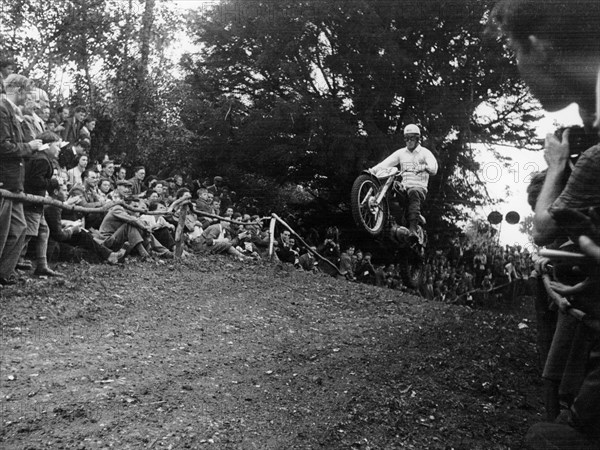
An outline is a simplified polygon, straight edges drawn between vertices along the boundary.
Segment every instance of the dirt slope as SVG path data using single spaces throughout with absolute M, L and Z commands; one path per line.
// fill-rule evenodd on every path
M 537 419 L 541 407 L 534 346 L 534 325 L 519 329 L 528 312 L 501 314 L 431 303 L 390 290 L 356 284 L 269 264 L 243 264 L 219 258 L 196 258 L 180 264 L 134 263 L 121 267 L 79 265 L 61 268 L 75 274 L 67 280 L 34 280 L 19 288 L 4 289 L 1 294 L 0 415 L 0 449 L 194 448 L 245 449 L 517 449 L 527 426 Z

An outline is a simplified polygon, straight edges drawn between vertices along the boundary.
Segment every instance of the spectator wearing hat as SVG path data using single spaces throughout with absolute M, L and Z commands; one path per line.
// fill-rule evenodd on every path
M 112 191 L 109 195 L 109 200 L 115 201 L 122 200 L 126 199 L 131 197 L 131 193 L 132 183 L 128 180 L 118 180 L 116 184 L 116 189 Z

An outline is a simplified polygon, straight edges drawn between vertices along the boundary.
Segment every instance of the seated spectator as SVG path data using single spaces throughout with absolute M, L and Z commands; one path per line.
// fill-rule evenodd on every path
M 145 194 L 147 187 L 144 182 L 144 180 L 146 177 L 146 171 L 144 166 L 138 166 L 134 168 L 134 176 L 129 180 L 132 184 L 132 195 L 141 199 Z
M 276 255 L 281 262 L 286 263 L 294 264 L 296 261 L 296 256 L 295 252 L 291 249 L 290 244 L 290 240 L 291 234 L 289 230 L 285 229 L 281 233 L 277 241 L 277 246 L 275 252 Z
M 104 160 L 101 165 L 100 177 L 104 179 L 108 179 L 111 184 L 111 189 L 114 189 L 116 186 L 117 178 L 115 172 L 115 166 L 114 161 L 110 160 Z
M 109 197 L 110 193 L 113 189 L 112 184 L 110 179 L 106 178 L 100 178 L 98 185 L 97 193 L 100 200 L 102 204 L 104 204 L 109 201 L 113 200 Z
M 197 198 L 195 208 L 200 212 L 205 212 L 213 215 L 213 210 L 209 202 L 209 194 L 207 188 L 202 187 L 197 190 Z M 201 223 L 203 228 L 205 228 L 212 224 L 216 222 L 217 220 L 205 216 L 199 215 L 199 219 Z
M 119 181 L 125 181 L 127 178 L 127 170 L 125 166 L 121 165 L 120 165 L 116 173 L 115 182 L 115 183 Z
M 212 214 L 219 216 L 221 216 L 221 201 L 219 197 L 214 197 L 212 203 Z
M 158 196 L 158 201 L 164 205 L 168 206 L 169 202 L 168 201 L 167 189 L 168 191 L 167 183 L 163 180 L 155 180 L 151 186 L 149 186 Z
M 156 238 L 152 235 L 152 230 L 144 221 L 139 218 L 139 213 L 130 211 L 120 204 L 116 204 L 109 210 L 101 224 L 100 229 L 100 243 L 114 251 L 122 247 L 126 241 L 130 246 L 143 260 L 151 257 L 151 252 L 162 258 L 173 258 L 173 253 L 160 244 Z M 129 192 L 124 199 L 126 203 L 139 210 L 143 210 L 144 206 L 140 201 L 132 202 L 132 197 Z M 121 185 L 126 189 L 127 185 Z
M 67 185 L 68 189 L 69 189 L 78 184 L 84 183 L 82 178 L 83 172 L 87 169 L 88 161 L 88 154 L 83 153 L 77 154 L 74 158 L 75 166 L 67 171 Z
M 433 278 L 432 276 L 428 276 L 426 280 L 425 288 L 424 293 L 424 297 L 428 300 L 434 300 L 435 294 L 434 289 Z
M 66 146 L 60 153 L 58 161 L 59 161 L 59 166 L 68 172 L 68 169 L 73 168 L 79 164 L 79 159 L 81 155 L 87 155 L 91 148 L 88 142 L 77 142 L 69 146 Z M 89 161 L 86 161 L 84 166 L 80 169 L 68 180 L 72 183 L 67 185 L 68 188 L 77 183 L 81 182 L 80 176 L 83 171 L 86 168 Z
M 375 269 L 371 261 L 372 255 L 367 251 L 364 255 L 360 265 L 357 269 L 356 276 L 357 280 L 363 283 L 370 284 L 375 284 L 375 275 L 376 277 Z
M 256 215 L 251 217 L 251 221 L 258 225 L 247 225 L 246 228 L 250 234 L 250 240 L 253 244 L 253 248 L 260 256 L 264 257 L 268 256 L 269 247 L 270 243 L 270 232 L 263 229 L 261 225 L 259 216 Z
M 173 251 L 175 244 L 174 236 L 175 226 L 165 220 L 164 216 L 158 215 L 142 214 L 139 219 L 145 222 L 156 239 L 166 248 L 171 251 Z M 149 203 L 148 210 L 150 212 L 167 211 L 166 207 L 157 202 Z
M 298 264 L 301 269 L 305 271 L 315 272 L 318 271 L 317 265 L 318 264 L 312 252 L 305 252 L 307 253 L 302 254 L 298 259 Z M 310 248 L 314 252 L 316 252 L 316 247 L 314 246 Z
M 342 275 L 346 277 L 349 280 L 355 280 L 352 261 L 352 257 L 354 254 L 355 249 L 354 245 L 349 245 L 344 252 L 341 253 L 340 258 L 339 268 Z
M 48 260 L 57 259 L 63 261 L 73 261 L 78 262 L 83 259 L 92 262 L 105 261 L 112 265 L 122 261 L 125 256 L 128 245 L 124 245 L 116 253 L 96 242 L 90 232 L 83 228 L 81 221 L 66 221 L 62 219 L 62 208 L 53 205 L 45 207 L 44 212 L 50 233 L 50 237 L 48 245 Z M 67 186 L 58 180 L 52 179 L 48 190 L 52 198 L 68 205 L 73 204 L 73 200 L 69 201 L 67 197 Z
M 83 193 L 82 200 L 79 204 L 79 206 L 90 208 L 99 208 L 105 205 L 105 202 L 99 194 L 97 189 L 99 178 L 98 174 L 92 169 L 88 169 L 83 172 L 82 177 L 83 183 L 74 186 L 74 188 L 80 187 Z M 95 213 L 89 213 L 85 215 L 86 228 L 91 228 L 98 229 L 105 215 L 104 211 Z
M 318 253 L 331 262 L 334 266 L 339 267 L 340 254 L 339 237 L 339 230 L 335 227 L 329 227 L 327 230 L 324 242 L 318 246 Z M 337 276 L 338 274 L 337 270 L 335 270 L 330 265 L 320 261 L 318 266 L 320 270 L 333 276 Z
M 226 236 L 227 224 L 226 220 L 219 223 L 211 225 L 204 230 L 201 236 L 200 245 L 201 251 L 212 254 L 228 254 L 237 258 L 242 261 L 248 259 L 231 245 L 231 241 Z
M 220 176 L 215 176 L 213 179 L 213 184 L 207 187 L 208 191 L 212 193 L 215 197 L 220 197 L 222 192 L 223 182 L 223 178 Z
M 385 286 L 392 289 L 399 289 L 403 287 L 400 274 L 397 269 L 397 267 L 393 264 L 389 264 L 386 269 L 384 273 L 385 278 L 384 281 Z

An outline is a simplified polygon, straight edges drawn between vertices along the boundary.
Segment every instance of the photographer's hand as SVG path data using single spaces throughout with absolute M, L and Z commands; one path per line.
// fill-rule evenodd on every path
M 569 156 L 569 135 L 570 131 L 567 127 L 563 132 L 561 141 L 553 134 L 546 134 L 545 144 L 544 157 L 548 165 L 548 170 L 558 170 L 562 171 L 565 169 Z

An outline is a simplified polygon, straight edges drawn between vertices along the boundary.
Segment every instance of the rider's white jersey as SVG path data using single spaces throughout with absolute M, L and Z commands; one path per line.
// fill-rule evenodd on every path
M 429 178 L 430 175 L 435 175 L 438 170 L 438 163 L 431 151 L 419 144 L 412 152 L 405 147 L 396 151 L 380 163 L 373 167 L 371 170 L 377 171 L 385 168 L 398 167 L 403 174 L 402 184 L 408 188 L 416 187 L 421 188 L 427 191 Z

